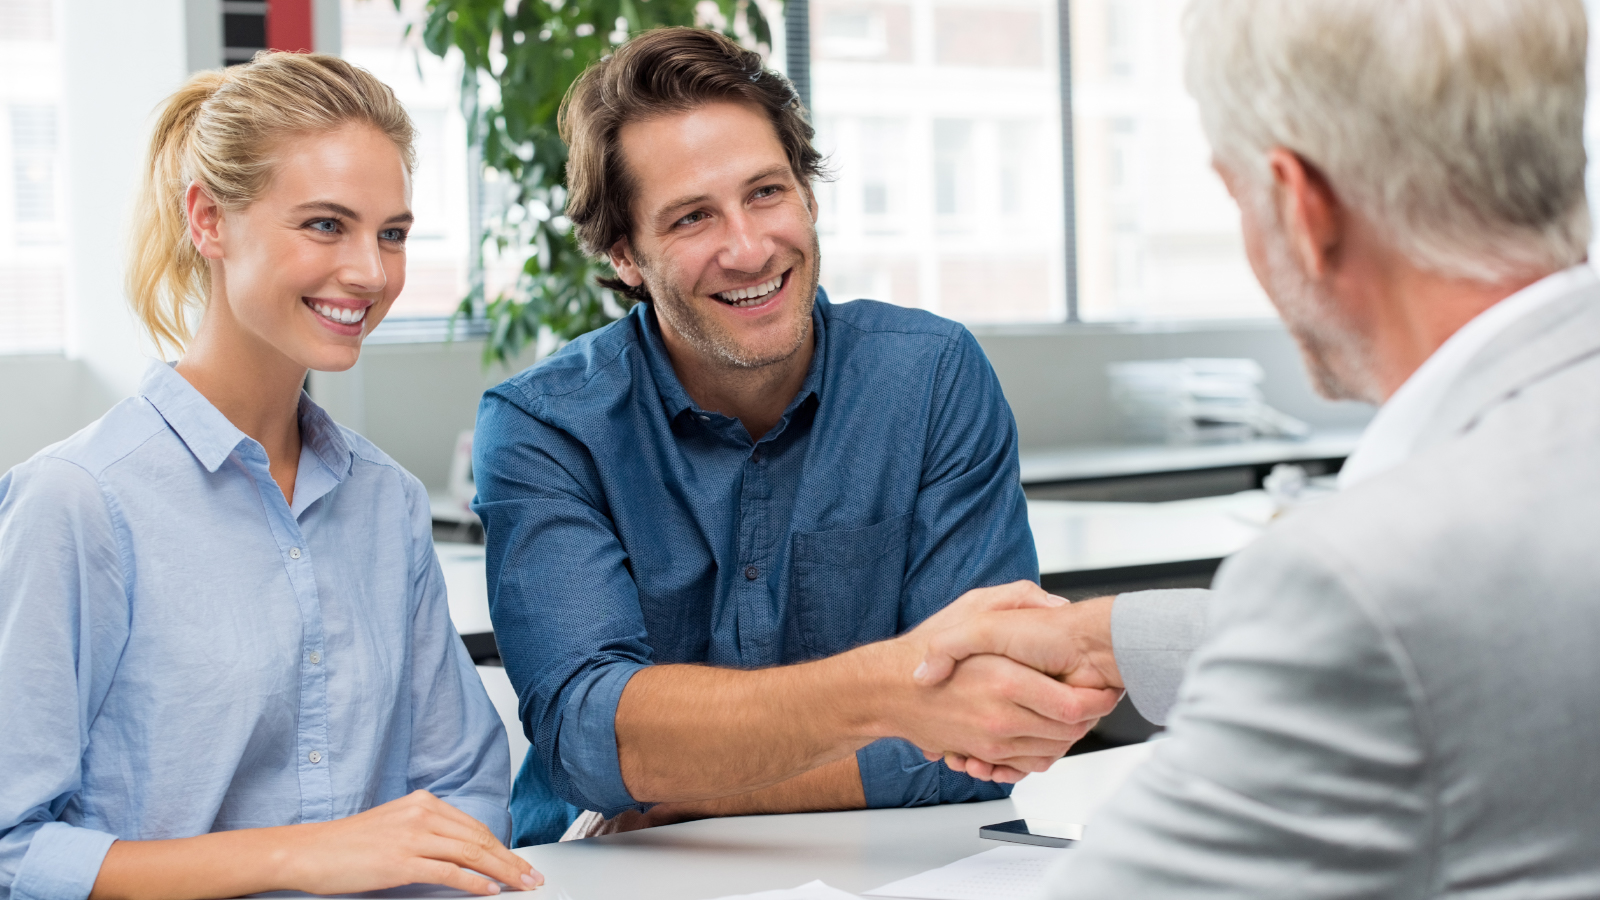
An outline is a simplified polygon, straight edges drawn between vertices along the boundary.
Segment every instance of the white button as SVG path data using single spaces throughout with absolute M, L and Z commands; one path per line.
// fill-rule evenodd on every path
M 292 559 L 299 559 L 301 555 L 301 550 L 297 547 L 295 547 L 290 550 L 289 554 Z
M 322 755 L 319 751 L 313 750 L 308 755 L 309 761 L 314 764 L 320 763 Z
M 321 658 L 320 653 L 313 651 L 309 655 L 309 661 L 312 665 L 316 665 L 320 664 Z

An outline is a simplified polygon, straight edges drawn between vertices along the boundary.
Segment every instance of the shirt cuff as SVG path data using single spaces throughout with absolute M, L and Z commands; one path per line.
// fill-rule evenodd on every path
M 856 752 L 866 806 L 870 808 L 911 807 L 974 800 L 999 799 L 1010 795 L 1010 786 L 981 781 L 951 770 L 940 760 L 929 761 L 910 743 L 901 739 L 890 738 L 877 740 Z
M 1114 657 L 1127 692 L 1139 713 L 1150 722 L 1162 726 L 1175 703 L 1188 662 L 1206 635 L 1210 591 L 1203 589 L 1170 589 L 1134 592 L 1118 595 L 1112 609 L 1111 634 Z
M 563 708 L 558 740 L 558 759 L 568 780 L 581 796 L 579 805 L 609 818 L 629 809 L 645 809 L 628 792 L 620 770 L 615 730 L 616 710 L 626 683 L 645 665 L 619 662 L 605 667 L 575 688 Z
M 86 900 L 92 889 L 105 856 L 116 837 L 110 834 L 57 822 L 48 822 L 35 832 L 12 883 L 10 895 L 13 900 Z
M 511 817 L 507 807 L 479 796 L 448 795 L 440 798 L 448 804 L 472 817 L 490 830 L 505 846 L 510 847 Z

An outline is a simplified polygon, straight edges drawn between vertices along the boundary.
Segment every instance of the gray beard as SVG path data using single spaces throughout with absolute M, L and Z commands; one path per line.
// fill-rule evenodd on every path
M 650 294 L 655 314 L 687 341 L 700 357 L 726 368 L 744 370 L 761 369 L 790 359 L 804 344 L 811 329 L 811 317 L 819 281 L 819 240 L 813 231 L 808 285 L 790 285 L 801 289 L 794 340 L 787 348 L 762 356 L 751 355 L 715 320 L 700 313 L 691 299 L 666 279 L 658 278 L 653 261 L 637 254 L 635 260 Z
M 1272 223 L 1264 238 L 1265 289 L 1298 346 L 1317 394 L 1329 400 L 1357 400 L 1380 405 L 1383 398 L 1372 372 L 1370 343 L 1342 313 L 1335 298 L 1306 275 L 1295 258 L 1274 204 L 1264 195 L 1257 209 L 1257 222 Z

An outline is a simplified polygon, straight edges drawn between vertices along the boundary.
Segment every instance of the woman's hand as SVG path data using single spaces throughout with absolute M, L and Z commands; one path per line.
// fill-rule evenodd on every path
M 329 822 L 216 832 L 189 838 L 114 842 L 103 861 L 88 900 L 199 900 L 203 898 L 232 897 L 277 890 L 298 890 L 320 894 L 364 892 L 414 883 L 440 884 L 482 895 L 500 893 L 499 884 L 472 873 L 480 873 L 521 891 L 539 886 L 544 880 L 530 865 L 505 848 L 483 824 L 421 789 L 405 797 L 347 818 Z
M 518 890 L 532 889 L 543 883 L 543 877 L 526 862 L 507 849 L 483 824 L 427 792 L 419 791 L 345 819 L 285 828 L 280 850 L 284 871 L 291 873 L 292 888 L 318 894 L 361 892 L 414 883 L 438 884 L 482 895 L 499 894 L 501 886 L 474 873 L 480 873 Z

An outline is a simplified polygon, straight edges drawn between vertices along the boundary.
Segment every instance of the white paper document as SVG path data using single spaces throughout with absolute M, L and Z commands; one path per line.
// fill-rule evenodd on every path
M 919 900 L 1037 900 L 1044 888 L 1046 871 L 1069 850 L 1042 847 L 1016 846 L 996 848 L 958 861 L 866 892 L 865 897 L 912 898 Z
M 718 900 L 860 900 L 856 895 L 829 886 L 820 880 L 816 880 L 795 888 L 771 890 L 748 894 L 724 897 Z

